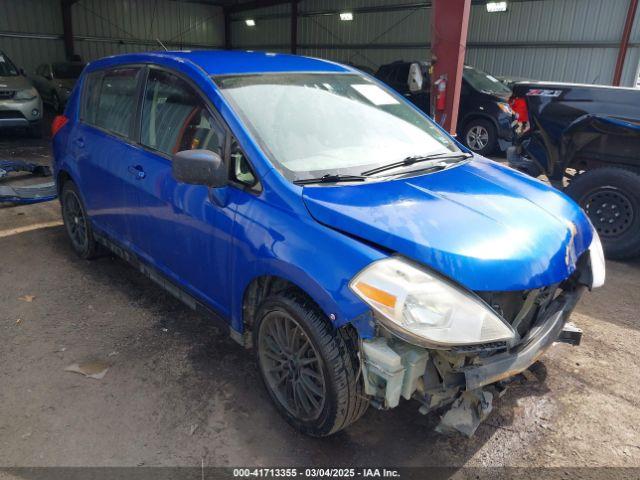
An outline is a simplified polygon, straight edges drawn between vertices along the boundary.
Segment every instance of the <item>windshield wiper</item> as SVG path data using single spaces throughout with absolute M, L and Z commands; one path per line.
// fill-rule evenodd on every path
M 370 176 L 385 171 L 401 167 L 408 166 L 421 162 L 432 160 L 441 160 L 464 159 L 471 158 L 473 155 L 463 152 L 458 153 L 446 152 L 447 153 L 442 153 L 427 155 L 423 155 L 409 156 L 401 161 L 393 163 L 362 172 L 361 176 Z
M 367 177 L 360 175 L 354 175 L 332 174 L 326 174 L 321 177 L 304 179 L 294 181 L 293 183 L 299 185 L 311 184 L 320 183 L 327 183 L 350 182 L 365 181 Z

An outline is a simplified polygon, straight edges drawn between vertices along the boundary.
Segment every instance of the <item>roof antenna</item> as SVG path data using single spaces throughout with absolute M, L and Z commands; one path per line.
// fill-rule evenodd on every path
M 156 38 L 157 43 L 166 51 L 168 52 L 169 51 L 165 45 L 161 42 L 159 38 Z

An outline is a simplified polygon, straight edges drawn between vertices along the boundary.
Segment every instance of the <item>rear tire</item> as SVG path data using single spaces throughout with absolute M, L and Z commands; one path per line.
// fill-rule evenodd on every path
M 260 308 L 253 328 L 254 346 L 256 357 L 264 384 L 278 410 L 288 423 L 307 435 L 322 437 L 331 435 L 345 428 L 360 418 L 368 408 L 368 401 L 364 394 L 357 354 L 357 337 L 344 329 L 335 329 L 316 305 L 296 290 L 290 290 L 266 299 Z
M 497 148 L 497 132 L 493 123 L 488 120 L 479 118 L 470 120 L 465 126 L 462 137 L 462 141 L 469 149 L 478 154 L 484 156 L 488 156 L 495 152 Z
M 64 224 L 72 247 L 78 256 L 84 259 L 90 259 L 94 258 L 98 255 L 99 247 L 94 237 L 89 218 L 87 214 L 76 185 L 72 181 L 68 180 L 63 185 L 60 197 Z
M 606 256 L 612 259 L 624 259 L 640 255 L 640 174 L 633 171 L 615 167 L 604 167 L 585 172 L 574 178 L 565 190 L 586 212 L 600 236 Z

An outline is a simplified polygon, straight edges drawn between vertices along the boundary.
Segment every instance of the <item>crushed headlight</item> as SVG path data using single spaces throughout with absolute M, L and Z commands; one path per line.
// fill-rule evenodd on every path
M 32 87 L 30 88 L 24 89 L 17 91 L 17 92 L 14 98 L 17 100 L 31 100 L 37 97 L 38 94 L 36 89 Z
M 396 335 L 411 343 L 432 348 L 449 348 L 455 346 L 469 345 L 512 340 L 515 336 L 513 329 L 505 322 L 478 297 L 451 282 L 404 259 L 397 257 L 391 257 L 373 263 L 357 275 L 350 283 L 350 288 L 364 301 L 376 311 L 381 322 Z
M 594 228 L 592 241 L 589 247 L 591 265 L 592 275 L 592 283 L 591 288 L 597 288 L 602 286 L 605 281 L 605 259 L 601 242 L 598 234 Z

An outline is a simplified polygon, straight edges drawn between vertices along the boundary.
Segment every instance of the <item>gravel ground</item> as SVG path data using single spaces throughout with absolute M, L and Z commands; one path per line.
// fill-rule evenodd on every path
M 206 318 L 193 313 L 117 258 L 106 257 L 90 262 L 76 258 L 65 239 L 57 202 L 30 206 L 0 208 L 0 340 L 0 466 L 152 466 L 323 465 L 587 467 L 596 466 L 640 466 L 640 375 L 636 350 L 640 344 L 640 262 L 608 263 L 607 286 L 584 296 L 572 320 L 585 331 L 582 346 L 555 345 L 532 369 L 533 376 L 516 380 L 472 439 L 442 436 L 433 431 L 439 415 L 421 416 L 414 402 L 403 402 L 398 409 L 383 412 L 372 409 L 354 426 L 328 439 L 309 439 L 295 432 L 278 416 L 261 384 L 253 357 L 217 330 Z M 47 161 L 49 153 L 46 142 L 0 136 L 0 156 Z M 110 367 L 102 380 L 64 371 L 70 364 L 89 361 L 103 362 Z

